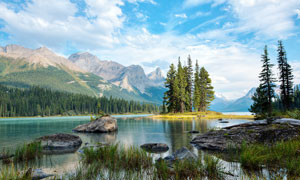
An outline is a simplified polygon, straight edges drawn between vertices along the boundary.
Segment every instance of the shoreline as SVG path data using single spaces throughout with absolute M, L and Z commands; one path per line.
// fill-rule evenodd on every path
M 177 113 L 172 113 L 162 114 L 150 116 L 150 118 L 156 119 L 173 120 L 199 120 L 204 119 L 208 120 L 215 119 L 248 119 L 252 120 L 254 119 L 254 115 L 239 115 L 229 114 L 225 114 L 218 112 L 210 111 L 206 111 L 208 112 L 195 112 Z
M 6 117 L 0 117 L 0 121 L 2 119 L 8 119 L 23 118 L 47 118 L 62 117 L 86 117 L 97 116 L 93 114 L 88 114 L 86 115 L 82 114 L 80 115 L 62 115 L 46 116 L 22 116 Z M 112 116 L 127 115 L 152 115 L 154 114 L 144 113 L 125 113 L 123 114 L 109 114 Z

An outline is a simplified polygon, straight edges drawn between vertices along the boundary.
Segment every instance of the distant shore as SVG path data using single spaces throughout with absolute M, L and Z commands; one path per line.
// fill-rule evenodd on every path
M 150 116 L 151 118 L 158 119 L 164 119 L 177 120 L 186 119 L 184 120 L 202 119 L 254 119 L 254 115 L 239 115 L 227 114 L 223 114 L 219 112 L 209 111 L 205 112 L 194 112 L 176 113 L 172 113 L 162 114 Z
M 93 114 L 80 114 L 82 115 L 78 114 L 80 115 L 61 115 L 45 116 L 40 116 L 42 115 L 36 116 L 22 116 L 6 117 L 0 117 L 0 119 L 8 119 L 12 118 L 10 119 L 17 118 L 44 118 L 59 117 L 73 117 L 80 116 L 78 117 L 82 116 L 80 117 L 88 116 L 86 117 L 97 116 Z M 144 112 L 146 113 L 131 113 L 115 114 L 109 114 L 113 116 L 120 115 L 145 115 L 145 114 L 149 115 L 154 113 L 148 113 Z

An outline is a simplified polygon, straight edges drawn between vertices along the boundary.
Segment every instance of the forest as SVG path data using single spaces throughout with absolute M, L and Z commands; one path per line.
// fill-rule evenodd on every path
M 123 99 L 112 98 L 102 97 L 99 98 L 85 95 L 56 91 L 50 89 L 33 86 L 28 89 L 9 88 L 0 84 L 0 117 L 9 117 L 32 116 L 44 116 L 67 115 L 85 115 L 98 114 L 99 112 L 103 112 L 109 114 L 138 113 L 155 113 L 160 111 L 160 107 L 158 105 L 147 103 L 143 103 L 135 101 L 127 101 Z

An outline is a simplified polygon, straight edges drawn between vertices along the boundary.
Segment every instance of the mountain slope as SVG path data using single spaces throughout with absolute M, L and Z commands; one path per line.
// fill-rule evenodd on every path
M 13 87 L 27 88 L 31 86 L 37 86 L 49 88 L 56 90 L 84 94 L 92 96 L 110 96 L 132 100 L 154 102 L 148 98 L 146 98 L 141 95 L 130 92 L 106 81 L 102 78 L 92 73 L 90 73 L 79 67 L 64 57 L 58 56 L 47 48 L 41 48 L 34 50 L 15 45 L 10 45 L 5 47 L 0 47 L 0 83 Z
M 231 101 L 224 98 L 223 97 L 215 98 L 211 105 L 210 110 L 221 112 L 248 112 L 248 110 L 252 104 L 253 102 L 251 98 L 254 94 L 256 90 L 256 88 L 252 88 L 252 89 L 248 91 L 248 93 L 244 96 L 235 100 Z
M 148 75 L 145 74 L 144 70 L 141 66 L 137 65 L 133 65 L 126 67 L 118 63 L 111 61 L 102 61 L 97 57 L 87 52 L 77 53 L 70 55 L 68 59 L 85 70 L 89 72 L 93 73 L 103 78 L 109 82 L 119 87 L 123 90 L 127 90 L 128 92 L 133 93 L 144 98 L 148 100 L 155 100 L 155 102 L 160 103 L 162 102 L 162 97 L 165 90 L 163 86 L 164 78 L 160 69 L 158 68 L 153 72 Z

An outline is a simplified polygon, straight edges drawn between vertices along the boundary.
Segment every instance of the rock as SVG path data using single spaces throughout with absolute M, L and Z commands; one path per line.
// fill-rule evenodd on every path
M 144 144 L 140 146 L 142 148 L 146 150 L 147 151 L 156 153 L 161 152 L 165 152 L 169 150 L 169 148 L 167 144 L 159 143 L 146 143 L 148 144 Z
M 185 159 L 192 160 L 196 160 L 197 158 L 197 156 L 186 148 L 187 147 L 183 147 L 179 149 L 176 152 L 171 155 L 167 156 L 165 158 L 161 159 L 160 157 L 157 161 L 161 161 L 164 160 L 166 162 L 168 166 L 172 167 L 173 163 L 178 160 L 180 161 L 181 160 L 187 160 Z
M 10 155 L 4 154 L 0 154 L 0 160 L 3 160 L 8 159 L 14 156 L 15 155 L 8 154 Z
M 88 144 L 90 143 L 86 144 L 85 146 L 78 150 L 79 153 L 83 153 L 85 149 L 89 149 L 93 148 L 94 149 L 107 146 L 110 144 L 104 143 L 97 143 L 96 145 L 92 144 Z
M 176 159 L 180 160 L 189 159 L 193 160 L 197 159 L 197 156 L 186 148 L 187 147 L 182 147 L 182 148 L 177 150 L 173 155 L 175 158 Z
M 192 130 L 190 131 L 189 132 L 189 133 L 194 134 L 196 134 L 200 132 L 196 130 Z
M 229 121 L 221 120 L 223 121 L 218 122 L 221 123 L 229 123 Z
M 31 177 L 32 175 L 32 180 L 38 180 L 53 176 L 55 175 L 51 174 L 46 174 L 46 173 L 41 170 L 43 169 L 36 169 L 32 170 L 32 172 Z
M 278 141 L 284 141 L 293 139 L 297 138 L 300 134 L 300 121 L 292 119 L 282 119 L 278 120 L 274 120 L 271 125 L 265 120 L 255 121 L 227 127 L 221 129 L 216 131 L 210 131 L 206 133 L 199 135 L 192 140 L 191 143 L 202 149 L 217 151 L 226 151 L 232 148 L 239 148 L 243 142 L 252 143 L 262 143 L 268 145 L 270 145 Z
M 114 118 L 110 116 L 105 116 L 103 117 L 102 117 L 86 124 L 80 125 L 76 127 L 76 128 L 72 130 L 76 132 L 91 133 L 104 133 L 117 131 L 118 127 L 117 126 L 117 120 Z
M 66 134 L 58 133 L 60 134 L 55 134 L 41 137 L 36 140 L 41 141 L 42 146 L 44 151 L 44 153 L 49 154 L 71 153 L 74 152 L 81 146 L 82 142 L 82 141 L 80 137 L 76 135 Z

